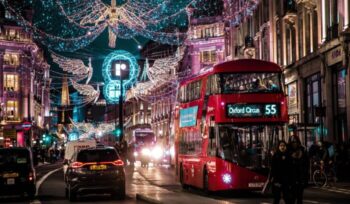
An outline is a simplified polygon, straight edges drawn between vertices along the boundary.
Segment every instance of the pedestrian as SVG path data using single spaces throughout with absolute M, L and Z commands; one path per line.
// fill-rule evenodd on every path
M 291 176 L 290 174 L 292 191 L 291 198 L 291 203 L 303 204 L 303 196 L 304 188 L 307 186 L 309 177 L 309 159 L 304 147 L 302 146 L 300 141 L 298 137 L 296 136 L 292 136 L 291 138 L 290 136 L 288 147 L 291 160 Z
M 279 204 L 282 196 L 285 203 L 286 204 L 291 204 L 291 197 L 290 193 L 291 187 L 290 182 L 290 178 L 289 176 L 291 164 L 290 156 L 287 151 L 287 145 L 285 141 L 279 141 L 276 151 L 272 157 L 271 172 L 270 182 L 272 183 L 272 190 L 274 201 L 273 199 L 273 204 Z

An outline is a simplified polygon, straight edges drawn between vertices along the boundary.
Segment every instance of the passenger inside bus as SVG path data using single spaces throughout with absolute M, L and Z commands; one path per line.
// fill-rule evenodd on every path
M 238 74 L 225 74 L 221 76 L 221 80 L 217 80 L 220 85 L 222 91 L 223 89 L 223 93 L 229 93 L 258 92 L 277 92 L 281 91 L 280 86 L 280 75 L 276 73 L 256 73 L 242 74 L 236 73 Z
M 271 80 L 268 80 L 268 87 L 267 85 L 269 91 L 270 90 L 272 92 L 280 91 L 279 90 L 279 89 L 277 85 Z
M 260 91 L 267 90 L 267 87 L 263 84 L 261 79 L 259 78 L 255 78 L 257 79 L 253 79 L 253 82 L 252 91 Z

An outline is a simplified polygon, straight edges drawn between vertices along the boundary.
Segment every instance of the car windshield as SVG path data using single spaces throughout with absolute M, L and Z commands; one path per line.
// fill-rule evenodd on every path
M 115 150 L 113 149 L 95 149 L 93 150 L 82 150 L 78 153 L 77 157 L 77 161 L 82 162 L 108 162 L 118 160 L 119 158 Z
M 28 150 L 24 149 L 0 149 L 0 169 L 4 167 L 19 166 L 17 165 L 24 166 L 29 166 L 30 164 L 30 153 Z
M 220 93 L 240 93 L 251 92 L 255 93 L 260 92 L 282 92 L 281 85 L 281 73 L 224 73 L 220 74 L 218 79 L 220 86 L 219 86 L 221 90 Z
M 230 125 L 219 125 L 218 132 L 219 140 L 218 156 L 224 159 L 235 163 L 243 167 L 254 169 L 259 169 L 264 168 L 269 166 L 270 162 L 271 156 L 270 152 L 275 145 L 274 144 L 279 140 L 282 135 L 282 128 L 278 126 L 257 125 L 251 126 L 241 126 L 241 127 Z

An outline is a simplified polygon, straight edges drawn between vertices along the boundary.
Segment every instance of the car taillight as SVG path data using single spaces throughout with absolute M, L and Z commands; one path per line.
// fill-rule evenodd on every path
M 28 178 L 29 181 L 33 181 L 34 180 L 34 176 L 33 172 L 30 172 Z
M 125 163 L 121 160 L 117 160 L 111 163 L 114 165 L 117 166 L 123 166 L 124 164 Z
M 72 168 L 80 168 L 85 165 L 83 164 L 85 163 L 79 162 L 73 162 L 71 165 Z

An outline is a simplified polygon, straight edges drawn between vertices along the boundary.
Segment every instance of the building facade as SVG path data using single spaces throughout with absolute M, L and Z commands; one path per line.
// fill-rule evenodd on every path
M 33 40 L 31 33 L 25 32 L 23 28 L 18 26 L 12 20 L 12 16 L 4 8 L 0 6 L 0 82 L 1 126 L 0 145 L 5 146 L 30 146 L 41 136 L 49 125 L 48 123 L 50 115 L 50 85 L 49 66 L 44 58 L 43 52 Z M 31 14 L 29 9 L 25 16 L 30 19 Z
M 173 112 L 175 101 L 176 93 L 176 89 L 174 86 L 174 81 L 170 81 L 166 80 L 165 81 L 159 80 L 162 81 L 156 84 L 149 90 L 149 93 L 147 99 L 149 105 L 150 111 L 150 121 L 151 127 L 157 139 L 157 144 L 168 150 L 173 143 L 172 124 Z M 153 66 L 155 60 L 164 58 L 175 55 L 177 50 L 177 46 L 166 45 L 162 45 L 158 43 L 154 42 L 149 42 L 141 51 L 142 57 L 149 60 L 150 66 Z M 174 79 L 176 74 L 176 66 L 168 72 L 161 76 L 167 79 Z M 164 70 L 169 70 L 169 67 L 164 67 Z
M 223 17 L 221 8 L 223 2 L 219 0 L 215 1 L 211 1 L 207 2 L 212 10 L 212 12 L 207 14 L 202 14 L 201 10 L 190 11 L 188 36 L 185 42 L 189 53 L 185 56 L 190 59 L 188 59 L 189 64 L 183 64 L 190 69 L 193 75 L 195 75 L 210 68 L 215 64 L 225 61 L 227 56 L 229 56 L 230 49 L 226 49 L 226 41 L 225 20 Z
M 231 38 L 232 58 L 256 58 L 275 62 L 283 68 L 284 74 L 285 90 L 288 96 L 290 124 L 293 128 L 290 134 L 298 134 L 302 141 L 309 146 L 314 142 L 322 140 L 338 143 L 349 142 L 350 124 L 349 120 L 350 114 L 350 93 L 349 60 L 349 42 L 350 2 L 346 0 L 262 0 L 257 3 L 247 0 L 232 1 L 225 0 L 226 18 L 231 23 L 229 37 Z

